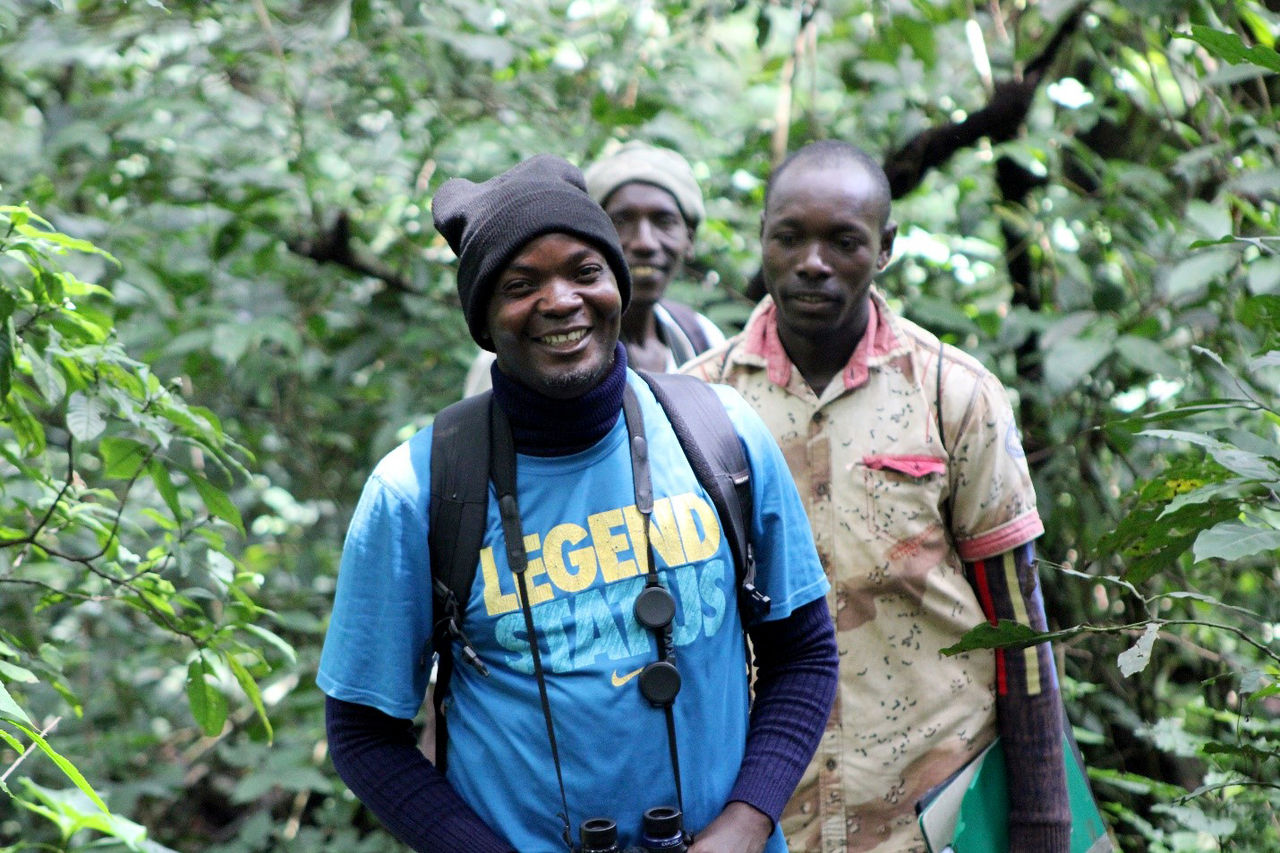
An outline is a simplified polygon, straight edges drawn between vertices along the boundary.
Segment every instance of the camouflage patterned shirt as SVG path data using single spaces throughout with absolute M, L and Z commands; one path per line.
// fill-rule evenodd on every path
M 783 450 L 808 512 L 819 554 L 832 585 L 828 596 L 837 630 L 841 667 L 840 688 L 827 732 L 781 821 L 792 851 L 925 851 L 913 811 L 916 801 L 989 743 L 996 735 L 997 658 L 990 651 L 948 656 L 939 653 L 985 617 L 963 563 L 983 560 L 1034 540 L 1043 530 L 1011 406 L 1001 383 L 976 360 L 894 313 L 873 288 L 869 327 L 844 370 L 817 396 L 789 360 L 778 337 L 775 308 L 768 297 L 754 311 L 744 332 L 687 365 L 683 371 L 735 387 L 761 415 Z M 1018 663 L 1025 692 L 1038 692 L 1036 677 L 1053 678 L 1050 657 Z M 993 585 L 997 595 L 1018 598 L 1027 592 L 1016 582 Z M 1026 612 L 1026 601 L 999 606 L 1000 611 Z M 944 353 L 940 396 L 937 375 L 940 352 Z

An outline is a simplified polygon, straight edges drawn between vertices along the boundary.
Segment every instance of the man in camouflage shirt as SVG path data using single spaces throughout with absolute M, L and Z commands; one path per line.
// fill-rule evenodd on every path
M 891 311 L 871 282 L 891 257 L 896 226 L 890 222 L 890 192 L 882 169 L 862 151 L 837 141 L 803 147 L 780 165 L 769 180 L 762 223 L 762 269 L 768 293 L 741 334 L 690 363 L 683 371 L 735 387 L 761 415 L 781 445 L 806 506 L 818 550 L 832 585 L 829 597 L 841 655 L 840 688 L 824 740 L 781 820 L 792 851 L 925 851 L 915 816 L 915 802 L 1001 734 L 1010 778 L 1010 850 L 1054 853 L 1067 850 L 1070 828 L 1063 762 L 1061 705 L 1049 643 L 1023 650 L 943 655 L 939 652 L 983 619 L 1011 619 L 1043 631 L 1046 626 L 1032 543 L 1043 531 L 1011 407 L 1001 383 L 978 362 Z

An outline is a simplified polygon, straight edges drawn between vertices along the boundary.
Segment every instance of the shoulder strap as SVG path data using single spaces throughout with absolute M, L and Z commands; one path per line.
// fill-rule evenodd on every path
M 701 324 L 698 319 L 698 313 L 693 309 L 681 303 L 661 299 L 660 304 L 668 313 L 676 324 L 688 339 L 693 349 L 693 355 L 698 355 L 709 349 L 711 345 Z
M 491 390 L 459 401 L 439 412 L 433 422 L 428 543 L 432 570 L 433 642 L 439 658 L 433 700 L 436 713 L 436 764 L 443 772 L 447 734 L 440 706 L 453 670 L 453 641 L 462 640 L 466 659 L 483 669 L 483 665 L 469 653 L 470 646 L 462 630 L 462 619 L 474 577 L 486 525 L 490 471 L 490 408 Z
M 736 431 L 719 397 L 711 386 L 696 377 L 680 374 L 660 374 L 636 371 L 644 378 L 667 415 L 697 479 L 710 496 L 725 529 L 734 561 L 739 584 L 738 600 L 741 619 L 744 628 L 767 615 L 770 605 L 769 597 L 754 587 L 755 565 L 749 530 L 753 509 L 749 466 Z

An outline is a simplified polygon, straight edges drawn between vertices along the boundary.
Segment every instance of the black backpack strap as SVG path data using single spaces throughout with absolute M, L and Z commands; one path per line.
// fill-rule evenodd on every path
M 680 374 L 659 374 L 637 371 L 646 381 L 670 421 L 697 479 L 712 499 L 728 539 L 738 579 L 738 603 L 742 624 L 745 628 L 767 615 L 771 603 L 768 597 L 755 587 L 755 564 L 749 529 L 753 513 L 749 465 L 737 434 L 723 404 L 712 387 L 696 377 Z
M 485 672 L 484 664 L 476 657 L 462 628 L 464 613 L 474 579 L 486 525 L 490 474 L 490 390 L 447 407 L 435 416 L 432 437 L 428 543 L 431 563 L 434 624 L 432 637 L 438 661 L 433 699 L 436 729 L 436 764 L 443 771 L 445 765 L 447 733 L 441 707 L 455 663 L 453 655 L 454 642 L 461 642 L 463 658 Z

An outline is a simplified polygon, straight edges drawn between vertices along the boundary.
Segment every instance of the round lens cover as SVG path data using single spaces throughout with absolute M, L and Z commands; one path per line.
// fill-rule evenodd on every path
M 645 666 L 638 678 L 639 687 L 642 694 L 652 705 L 660 707 L 671 704 L 680 690 L 681 680 L 679 673 L 674 664 L 667 661 L 655 661 Z
M 670 592 L 663 586 L 646 586 L 637 597 L 634 606 L 634 616 L 641 625 L 652 630 L 664 629 L 672 623 L 675 613 L 675 601 Z

